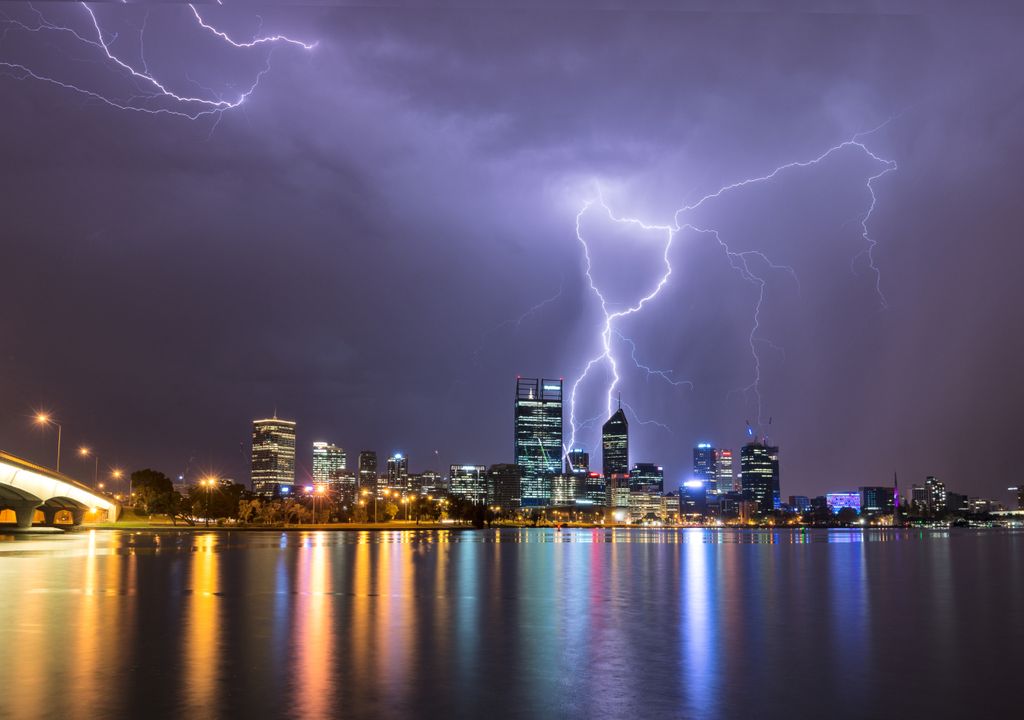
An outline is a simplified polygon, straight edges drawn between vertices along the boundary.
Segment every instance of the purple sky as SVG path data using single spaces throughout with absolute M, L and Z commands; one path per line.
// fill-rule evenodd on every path
M 828 14 L 799 12 L 818 3 L 789 3 L 789 12 L 759 12 L 762 3 L 739 2 L 727 13 L 665 11 L 709 3 L 608 3 L 587 11 L 572 3 L 447 3 L 428 10 L 401 3 L 375 9 L 326 4 L 203 9 L 206 18 L 236 38 L 279 33 L 320 42 L 314 51 L 278 44 L 259 86 L 240 108 L 197 120 L 120 110 L 0 66 L 0 197 L 5 315 L 0 370 L 0 448 L 50 464 L 54 438 L 29 424 L 33 408 L 48 407 L 64 424 L 65 456 L 81 442 L 97 447 L 104 463 L 197 475 L 208 470 L 246 481 L 250 419 L 274 412 L 298 421 L 301 466 L 308 469 L 313 439 L 409 455 L 412 470 L 511 461 L 514 375 L 575 378 L 599 348 L 601 310 L 586 281 L 575 216 L 599 186 L 614 212 L 665 225 L 678 209 L 728 184 L 816 156 L 857 133 L 890 122 L 862 141 L 900 168 L 874 182 L 878 202 L 869 224 L 886 308 L 864 257 L 860 221 L 871 202 L 865 180 L 883 168 L 855 147 L 709 201 L 686 220 L 717 231 L 735 252 L 758 250 L 797 273 L 759 268 L 766 285 L 758 332 L 764 429 L 781 448 L 783 496 L 890 482 L 894 469 L 906 486 L 936 473 L 953 489 L 1008 500 L 1005 488 L 1020 481 L 1013 455 L 1022 406 L 1024 181 L 1024 18 L 1011 2 L 953 3 L 940 12 L 917 12 L 935 3 L 886 3 L 892 14 L 859 13 L 866 3 L 832 2 Z M 689 470 L 692 445 L 703 440 L 739 449 L 746 421 L 757 422 L 754 369 L 749 342 L 758 287 L 739 275 L 712 236 L 684 230 L 673 239 L 671 280 L 649 306 L 616 327 L 635 341 L 638 360 L 692 386 L 647 376 L 632 364 L 629 344 L 613 336 L 633 431 L 631 461 L 663 463 L 671 487 Z M 142 22 L 150 71 L 178 92 L 238 95 L 264 66 L 268 48 L 233 49 L 197 26 L 186 5 L 94 6 L 114 50 L 137 63 Z M 0 3 L 0 59 L 124 100 L 133 87 L 99 52 L 66 32 L 28 32 L 38 18 L 25 3 Z M 592 249 L 594 277 L 612 302 L 631 303 L 648 292 L 660 273 L 664 236 L 616 224 L 592 210 L 580 223 Z M 44 3 L 45 17 L 89 36 L 88 16 L 74 3 Z M 580 417 L 594 416 L 604 405 L 605 376 L 597 368 L 580 389 Z M 92 466 L 69 458 L 64 468 L 88 477 Z M 596 455 L 594 426 L 578 436 Z

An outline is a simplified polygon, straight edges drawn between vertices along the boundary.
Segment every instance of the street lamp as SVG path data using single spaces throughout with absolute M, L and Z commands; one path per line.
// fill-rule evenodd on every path
M 206 504 L 205 523 L 207 527 L 209 527 L 210 513 L 210 496 L 216 484 L 216 478 L 212 477 L 208 477 L 200 480 L 200 485 L 206 488 Z
M 62 428 L 61 424 L 57 423 L 48 413 L 40 412 L 35 415 L 35 421 L 38 425 L 43 426 L 52 425 L 56 426 L 58 431 L 56 465 L 56 471 L 60 473 L 61 442 Z
M 123 472 L 119 469 L 114 468 L 111 472 L 111 477 L 116 480 L 120 480 L 123 476 Z M 131 478 L 129 478 L 129 484 L 128 501 L 129 505 L 134 506 L 132 495 Z
M 98 455 L 85 446 L 80 447 L 78 452 L 79 456 L 84 458 L 93 457 L 94 459 L 94 486 L 98 486 Z
M 316 508 L 317 496 L 323 496 L 326 491 L 326 487 L 322 484 L 318 484 L 315 489 L 314 502 L 314 515 L 313 520 L 316 525 Z
M 374 513 L 374 518 L 373 522 L 377 524 L 377 496 L 376 492 L 373 493 Z M 365 496 L 371 492 L 365 489 L 361 491 L 361 494 Z

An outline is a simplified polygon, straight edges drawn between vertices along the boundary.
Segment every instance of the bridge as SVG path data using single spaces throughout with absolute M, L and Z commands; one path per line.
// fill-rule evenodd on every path
M 34 525 L 69 528 L 83 523 L 118 519 L 121 508 L 120 503 L 67 476 L 6 453 L 0 450 L 0 526 L 15 524 L 19 528 L 28 528 Z

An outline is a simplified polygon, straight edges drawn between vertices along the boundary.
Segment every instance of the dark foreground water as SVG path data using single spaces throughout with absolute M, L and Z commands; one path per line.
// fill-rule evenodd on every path
M 412 717 L 563 718 L 1024 717 L 1024 535 L 1007 532 L 944 532 L 574 531 L 516 531 L 352 533 L 132 533 L 93 531 L 55 537 L 0 536 L 0 718 Z

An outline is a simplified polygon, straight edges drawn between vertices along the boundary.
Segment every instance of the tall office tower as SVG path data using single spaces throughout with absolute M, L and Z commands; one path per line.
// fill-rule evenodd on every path
M 707 511 L 707 484 L 704 480 L 698 479 L 693 479 L 685 481 L 680 487 L 679 494 L 680 515 L 704 515 Z
M 629 471 L 628 444 L 628 422 L 621 406 L 616 411 L 602 427 L 602 457 L 603 473 L 607 480 L 614 474 L 627 475 Z
M 759 512 L 763 513 L 778 509 L 780 505 L 780 478 L 778 454 L 778 447 L 768 445 L 761 440 L 753 440 L 741 448 L 741 480 L 744 499 L 755 502 Z
M 575 498 L 582 499 L 586 498 L 586 483 L 589 472 L 589 454 L 585 452 L 582 449 L 578 448 L 568 452 L 566 456 L 564 474 L 572 479 L 574 484 L 574 494 Z
M 735 484 L 733 469 L 733 451 L 730 449 L 717 449 L 715 459 L 715 486 L 718 494 L 723 494 L 734 491 L 738 489 Z
M 522 505 L 522 489 L 523 471 L 520 466 L 513 464 L 496 464 L 490 466 L 487 472 L 487 502 L 500 508 L 506 512 L 516 512 Z
M 579 447 L 569 451 L 566 458 L 565 471 L 566 474 L 588 474 L 590 469 L 589 454 Z
M 356 500 L 357 490 L 357 474 L 355 470 L 343 469 L 336 469 L 332 474 L 328 483 L 329 487 L 336 492 L 339 499 L 345 504 L 350 504 Z
M 945 485 L 937 478 L 933 476 L 927 476 L 925 484 L 925 505 L 928 512 L 934 514 L 944 512 L 947 508 L 947 493 Z
M 396 453 L 387 459 L 387 487 L 391 489 L 404 490 L 408 489 L 408 459 L 401 453 Z
M 314 484 L 328 484 L 338 471 L 346 469 L 347 458 L 344 449 L 323 441 L 313 442 L 313 457 L 312 472 Z
M 487 488 L 486 467 L 482 465 L 450 465 L 450 494 L 463 496 L 475 503 L 487 503 Z
M 601 505 L 606 505 L 608 501 L 607 486 L 607 480 L 602 474 L 594 471 L 588 473 L 585 479 L 582 493 L 577 493 L 577 498 L 583 500 L 586 504 Z
M 661 495 L 664 489 L 664 474 L 663 467 L 648 463 L 635 463 L 630 473 L 630 482 L 631 490 L 637 492 L 642 492 Z
M 701 481 L 706 489 L 713 492 L 717 491 L 716 478 L 716 450 L 710 443 L 700 443 L 693 449 L 693 472 L 692 479 Z
M 378 475 L 378 461 L 376 451 L 364 450 L 358 454 L 358 484 L 360 490 L 368 490 L 372 492 L 376 492 L 378 483 L 377 479 Z
M 516 385 L 514 415 L 514 451 L 515 463 L 523 469 L 521 502 L 524 507 L 547 505 L 550 501 L 552 478 L 562 471 L 562 380 L 527 378 L 517 378 Z
M 924 486 L 916 484 L 912 484 L 911 491 L 911 509 L 917 512 L 924 512 L 927 508 L 927 494 Z
M 254 420 L 252 435 L 251 480 L 253 492 L 264 497 L 271 497 L 290 493 L 295 481 L 295 471 L 296 425 L 294 421 L 281 420 L 276 417 L 270 419 Z

